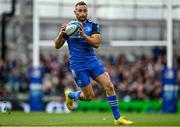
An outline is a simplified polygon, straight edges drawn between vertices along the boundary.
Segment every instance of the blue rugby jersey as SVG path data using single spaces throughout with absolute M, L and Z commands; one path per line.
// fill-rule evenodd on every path
M 93 46 L 88 43 L 80 34 L 79 31 L 76 35 L 70 36 L 66 36 L 66 39 L 67 41 L 70 54 L 70 65 L 71 69 L 81 71 L 79 70 L 84 70 L 89 69 L 89 65 L 93 62 L 97 62 L 98 61 L 94 52 L 93 47 Z M 85 23 L 83 24 L 84 28 L 84 31 L 86 35 L 91 36 L 93 34 L 100 34 L 99 24 L 94 23 L 88 19 L 87 19 Z

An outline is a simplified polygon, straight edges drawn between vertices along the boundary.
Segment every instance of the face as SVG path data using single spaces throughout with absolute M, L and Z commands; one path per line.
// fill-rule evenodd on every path
M 87 6 L 85 5 L 79 5 L 75 7 L 75 11 L 74 12 L 78 21 L 83 22 L 87 19 L 88 9 L 87 11 Z

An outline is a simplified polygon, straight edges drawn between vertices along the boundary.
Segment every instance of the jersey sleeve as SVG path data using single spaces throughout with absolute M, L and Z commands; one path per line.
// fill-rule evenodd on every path
M 100 26 L 97 24 L 93 23 L 92 26 L 92 34 L 100 34 Z

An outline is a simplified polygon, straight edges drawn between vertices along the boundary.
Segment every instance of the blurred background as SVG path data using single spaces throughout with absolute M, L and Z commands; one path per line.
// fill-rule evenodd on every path
M 101 30 L 102 43 L 101 47 L 96 50 L 97 55 L 106 67 L 115 86 L 118 97 L 120 101 L 120 108 L 126 112 L 162 112 L 163 102 L 163 81 L 162 70 L 167 64 L 167 52 L 165 43 L 167 39 L 167 17 L 168 13 L 167 8 L 167 0 L 113 0 L 109 1 L 105 0 L 83 0 L 88 4 L 89 14 L 89 18 L 100 24 Z M 1 33 L 0 36 L 1 41 L 0 46 L 0 95 L 0 105 L 8 105 L 14 110 L 23 110 L 28 112 L 32 109 L 30 99 L 32 95 L 31 81 L 29 77 L 28 71 L 33 65 L 33 27 L 34 1 L 30 0 L 0 0 Z M 41 110 L 45 110 L 48 112 L 69 112 L 64 105 L 64 90 L 68 88 L 76 91 L 76 89 L 71 72 L 69 68 L 68 49 L 67 44 L 60 50 L 54 49 L 54 40 L 58 33 L 63 22 L 68 22 L 76 18 L 73 13 L 75 4 L 80 0 L 38 0 L 38 8 L 35 9 L 38 16 L 39 23 L 37 27 L 39 27 L 38 41 L 39 53 L 39 67 L 43 68 L 43 77 L 40 88 L 40 95 L 42 105 Z M 176 75 L 175 90 L 173 86 L 173 97 L 175 93 L 176 112 L 180 113 L 179 95 L 180 75 L 180 0 L 172 0 L 173 35 L 172 39 L 173 47 L 173 67 L 176 68 Z M 92 110 L 104 111 L 109 110 L 105 100 L 106 98 L 104 90 L 96 82 L 92 81 L 96 97 L 95 100 L 87 104 L 83 102 L 78 103 L 79 109 L 83 111 Z

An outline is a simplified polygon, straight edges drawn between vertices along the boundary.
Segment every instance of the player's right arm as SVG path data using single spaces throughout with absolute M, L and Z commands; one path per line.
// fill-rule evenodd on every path
M 65 32 L 66 26 L 65 22 L 61 27 L 61 29 L 58 35 L 55 40 L 55 48 L 58 49 L 62 47 L 66 40 L 65 38 L 66 34 Z

